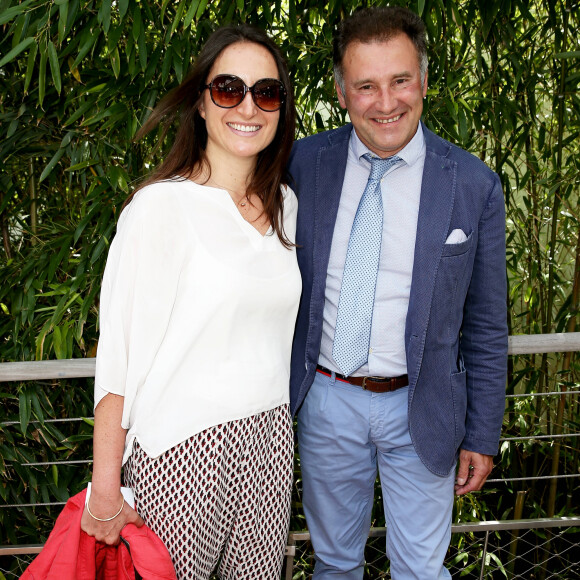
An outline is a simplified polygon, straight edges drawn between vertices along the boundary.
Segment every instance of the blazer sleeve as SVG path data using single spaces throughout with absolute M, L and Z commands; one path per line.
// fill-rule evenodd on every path
M 467 401 L 466 434 L 461 447 L 466 450 L 492 455 L 497 453 L 505 405 L 505 390 L 507 374 L 507 348 L 508 344 L 506 255 L 505 246 L 505 203 L 499 178 L 495 173 L 493 183 L 479 221 L 479 233 L 471 281 L 466 298 L 461 335 L 461 351 L 467 374 Z

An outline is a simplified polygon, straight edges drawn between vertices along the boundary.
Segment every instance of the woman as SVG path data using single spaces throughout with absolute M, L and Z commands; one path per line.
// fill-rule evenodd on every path
M 187 79 L 156 107 L 140 135 L 163 123 L 163 137 L 174 120 L 180 121 L 169 156 L 132 198 L 120 216 L 116 237 L 110 250 L 102 289 L 95 397 L 94 465 L 91 496 L 82 518 L 82 528 L 98 540 L 115 544 L 125 523 L 147 524 L 162 539 L 172 556 L 178 578 L 208 579 L 215 566 L 223 579 L 278 579 L 288 530 L 293 451 L 288 389 L 290 349 L 301 285 L 294 249 L 296 198 L 285 182 L 285 167 L 293 141 L 295 107 L 287 69 L 278 49 L 262 31 L 244 25 L 219 29 L 209 38 Z M 122 501 L 120 486 L 122 464 L 126 482 L 134 491 L 138 514 Z

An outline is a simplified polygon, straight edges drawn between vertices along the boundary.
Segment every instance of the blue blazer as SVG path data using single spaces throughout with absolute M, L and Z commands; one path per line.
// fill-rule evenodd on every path
M 405 334 L 405 343 L 409 381 L 408 402 L 410 434 L 416 450 L 424 464 L 435 474 L 446 475 L 454 468 L 459 448 L 490 455 L 497 453 L 504 408 L 507 361 L 505 234 L 505 212 L 503 192 L 498 176 L 476 157 L 440 138 L 423 126 L 426 143 L 426 153 L 419 209 L 413 271 Z M 289 168 L 299 200 L 297 235 L 297 256 L 303 279 L 303 290 L 298 316 L 291 363 L 291 405 L 293 414 L 298 410 L 314 380 L 321 341 L 327 267 L 345 171 L 352 124 L 297 141 L 293 147 Z M 458 227 L 467 235 L 467 240 L 458 244 L 445 244 L 448 235 Z

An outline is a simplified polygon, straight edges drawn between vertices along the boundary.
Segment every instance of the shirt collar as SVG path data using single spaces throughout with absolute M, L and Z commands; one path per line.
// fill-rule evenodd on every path
M 396 154 L 409 166 L 412 166 L 424 154 L 425 146 L 425 140 L 421 122 L 419 123 L 416 133 L 407 145 L 400 151 Z M 355 159 L 360 163 L 368 166 L 368 162 L 361 157 L 369 152 L 373 156 L 377 155 L 373 153 L 361 142 L 353 126 L 351 134 L 349 146 L 350 151 Z

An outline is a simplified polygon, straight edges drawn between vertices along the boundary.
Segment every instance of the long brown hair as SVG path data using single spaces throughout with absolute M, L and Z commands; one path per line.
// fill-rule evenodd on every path
M 272 142 L 258 154 L 257 162 L 247 192 L 257 195 L 262 202 L 265 214 L 282 243 L 287 247 L 293 246 L 283 230 L 283 197 L 282 186 L 289 183 L 286 167 L 294 139 L 295 121 L 294 97 L 286 62 L 277 46 L 262 30 L 246 24 L 236 26 L 228 26 L 217 29 L 209 38 L 195 61 L 192 69 L 182 83 L 162 99 L 154 109 L 146 122 L 136 135 L 136 141 L 157 127 L 161 125 L 161 144 L 174 121 L 178 121 L 175 140 L 160 166 L 153 171 L 126 200 L 125 205 L 129 203 L 136 191 L 149 184 L 171 178 L 188 178 L 197 176 L 203 167 L 212 172 L 205 151 L 208 137 L 205 122 L 199 112 L 203 93 L 210 71 L 219 55 L 230 45 L 240 42 L 251 42 L 265 47 L 275 60 L 279 77 L 285 88 L 287 95 L 281 109 L 277 130 Z

